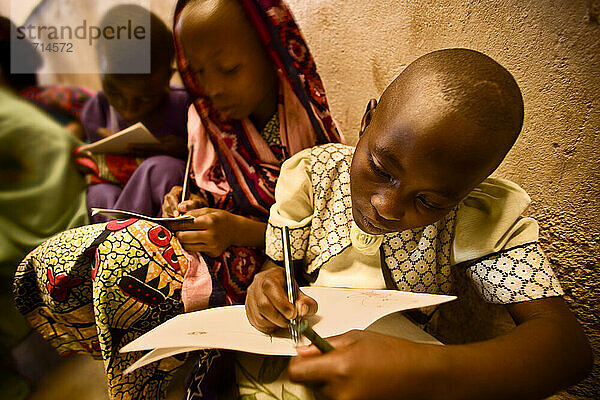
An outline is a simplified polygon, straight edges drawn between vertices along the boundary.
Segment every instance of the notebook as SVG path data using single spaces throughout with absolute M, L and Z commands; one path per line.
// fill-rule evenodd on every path
M 129 154 L 129 146 L 135 145 L 157 144 L 161 142 L 140 122 L 139 122 L 125 129 L 103 139 L 93 143 L 81 146 L 79 150 L 88 151 L 99 154 Z

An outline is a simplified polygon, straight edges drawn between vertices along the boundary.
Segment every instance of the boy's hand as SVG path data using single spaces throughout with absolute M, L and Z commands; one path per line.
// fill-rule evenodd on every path
M 289 319 L 295 318 L 297 313 L 299 317 L 307 317 L 316 313 L 318 306 L 315 300 L 307 296 L 299 290 L 295 308 L 288 300 L 287 295 L 285 273 L 284 269 L 269 261 L 263 266 L 263 271 L 257 274 L 248 289 L 245 305 L 247 317 L 250 323 L 257 329 L 262 332 L 268 333 L 279 328 L 286 328 L 289 324 Z
M 96 130 L 96 134 L 102 138 L 106 138 L 114 134 L 115 132 L 107 128 L 106 128 L 101 127 Z
M 204 207 L 186 212 L 187 215 L 191 215 L 195 217 L 194 221 L 178 224 L 176 233 L 177 237 L 184 249 L 190 252 L 202 252 L 212 257 L 217 257 L 233 243 L 232 238 L 236 236 L 237 224 L 237 220 L 233 214 L 223 210 Z
M 205 207 L 209 204 L 203 196 L 193 193 L 189 194 L 189 199 L 182 202 L 180 202 L 182 191 L 182 186 L 175 186 L 164 196 L 162 207 L 162 217 L 176 217 L 194 210 Z
M 442 346 L 419 344 L 402 339 L 373 332 L 355 330 L 327 339 L 336 350 L 323 355 L 315 346 L 297 347 L 299 357 L 292 357 L 287 371 L 292 381 L 313 385 L 319 388 L 320 392 L 332 399 L 399 399 L 432 398 L 427 396 L 434 386 L 433 382 L 437 377 L 435 373 L 440 364 L 435 364 Z M 432 381 L 432 385 L 428 385 L 427 381 Z

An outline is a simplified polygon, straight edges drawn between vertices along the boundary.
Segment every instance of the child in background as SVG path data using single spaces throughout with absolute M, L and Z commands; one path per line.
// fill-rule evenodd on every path
M 131 219 L 91 225 L 57 235 L 32 252 L 21 264 L 15 278 L 16 302 L 33 326 L 62 353 L 90 353 L 105 361 L 110 398 L 160 399 L 164 397 L 171 378 L 183 360 L 171 357 L 123 376 L 123 371 L 135 361 L 139 354 L 117 352 L 120 347 L 181 312 L 244 302 L 247 287 L 264 262 L 264 240 L 269 208 L 272 204 L 281 162 L 286 158 L 316 144 L 341 141 L 331 117 L 326 96 L 313 59 L 287 6 L 282 1 L 230 0 L 180 0 L 175 10 L 174 33 L 178 66 L 184 82 L 196 100 L 189 111 L 188 132 L 193 151 L 190 185 L 193 195 L 189 202 L 181 202 L 181 186 L 170 191 L 173 203 L 165 204 L 165 214 L 188 212 L 196 218 L 173 231 L 147 221 Z M 204 352 L 197 379 L 190 388 L 190 398 L 212 398 L 217 383 L 225 381 L 216 369 L 221 359 L 213 352 Z M 62 274 L 79 282 L 68 287 L 52 286 L 47 270 Z M 208 380 L 200 380 L 210 365 Z
M 378 105 L 365 114 L 365 128 L 355 149 L 335 143 L 303 151 L 285 162 L 276 189 L 276 202 L 271 209 L 266 237 L 268 261 L 249 288 L 245 306 L 250 323 L 265 333 L 287 325 L 290 318 L 315 314 L 317 303 L 301 293 L 295 307 L 287 301 L 284 270 L 274 263 L 282 261 L 281 226 L 289 226 L 294 258 L 303 264 L 306 277 L 313 285 L 391 289 L 444 294 L 456 293 L 456 276 L 465 272 L 485 302 L 504 305 L 516 325 L 507 333 L 481 342 L 441 346 L 417 343 L 372 332 L 354 331 L 329 339 L 335 350 L 323 355 L 314 346 L 299 348 L 287 371 L 293 381 L 310 384 L 331 399 L 472 399 L 543 398 L 580 380 L 591 368 L 591 351 L 585 335 L 561 297 L 563 291 L 538 243 L 538 225 L 533 219 L 520 216 L 531 200 L 518 185 L 506 180 L 489 178 L 515 142 L 523 123 L 523 104 L 519 88 L 510 73 L 487 56 L 467 49 L 448 49 L 427 54 L 409 65 L 384 92 Z M 298 388 L 287 382 L 286 391 L 296 393 Z M 239 374 L 246 389 L 252 383 Z M 279 386 L 269 387 L 276 393 L 283 391 Z
M 11 43 L 10 36 L 16 29 L 15 24 L 8 18 L 0 16 L 0 80 L 9 88 L 32 103 L 40 107 L 56 121 L 80 140 L 84 140 L 85 136 L 80 120 L 81 111 L 86 102 L 93 96 L 93 92 L 81 86 L 56 85 L 42 86 L 38 85 L 36 73 L 31 71 L 37 71 L 43 63 L 41 56 L 27 39 L 18 40 Z M 11 73 L 11 60 L 14 57 L 19 60 L 17 70 Z M 30 73 L 19 73 L 24 71 L 30 71 Z
M 174 185 L 181 184 L 185 165 L 181 159 L 186 157 L 187 123 L 187 110 L 192 101 L 185 88 L 168 85 L 173 73 L 174 47 L 171 31 L 156 15 L 138 5 L 120 5 L 110 9 L 102 19 L 101 26 L 126 26 L 130 21 L 135 26 L 149 26 L 150 49 L 131 40 L 124 39 L 100 40 L 97 49 L 103 91 L 98 92 L 86 105 L 82 113 L 82 121 L 88 141 L 94 142 L 141 121 L 159 140 L 161 144 L 132 147 L 131 156 L 151 157 L 147 159 L 106 155 L 94 155 L 95 169 L 98 173 L 92 180 L 88 192 L 87 207 L 114 208 L 155 216 L 160 215 L 163 197 Z M 125 73 L 146 60 L 150 63 L 150 74 Z M 95 216 L 93 222 L 101 221 L 105 217 Z
M 31 330 L 28 324 L 15 309 L 10 283 L 19 263 L 27 253 L 56 233 L 89 223 L 85 202 L 85 181 L 73 163 L 72 154 L 79 142 L 41 110 L 15 94 L 13 90 L 0 83 L 0 302 L 0 399 L 24 399 L 29 397 L 30 385 L 23 376 L 18 373 L 11 354 L 12 348 L 21 342 Z

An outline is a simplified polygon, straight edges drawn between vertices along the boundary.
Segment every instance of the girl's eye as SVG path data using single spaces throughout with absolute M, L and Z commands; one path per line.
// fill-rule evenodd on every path
M 375 163 L 374 159 L 370 153 L 368 157 L 370 166 L 374 173 L 380 176 L 380 177 L 388 179 L 388 180 L 392 179 L 391 175 L 384 171 L 380 166 Z
M 222 68 L 222 72 L 226 74 L 233 74 L 237 72 L 239 70 L 240 66 L 241 65 L 235 65 L 237 66 L 230 67 L 226 67 Z
M 197 69 L 190 68 L 190 70 L 194 76 L 201 76 L 204 72 L 205 71 L 201 68 Z

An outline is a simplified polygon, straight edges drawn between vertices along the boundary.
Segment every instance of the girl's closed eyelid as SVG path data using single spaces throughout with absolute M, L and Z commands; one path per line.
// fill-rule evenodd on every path
M 221 67 L 221 71 L 226 74 L 232 74 L 240 70 L 240 64 L 237 64 L 237 65 L 230 67 Z

